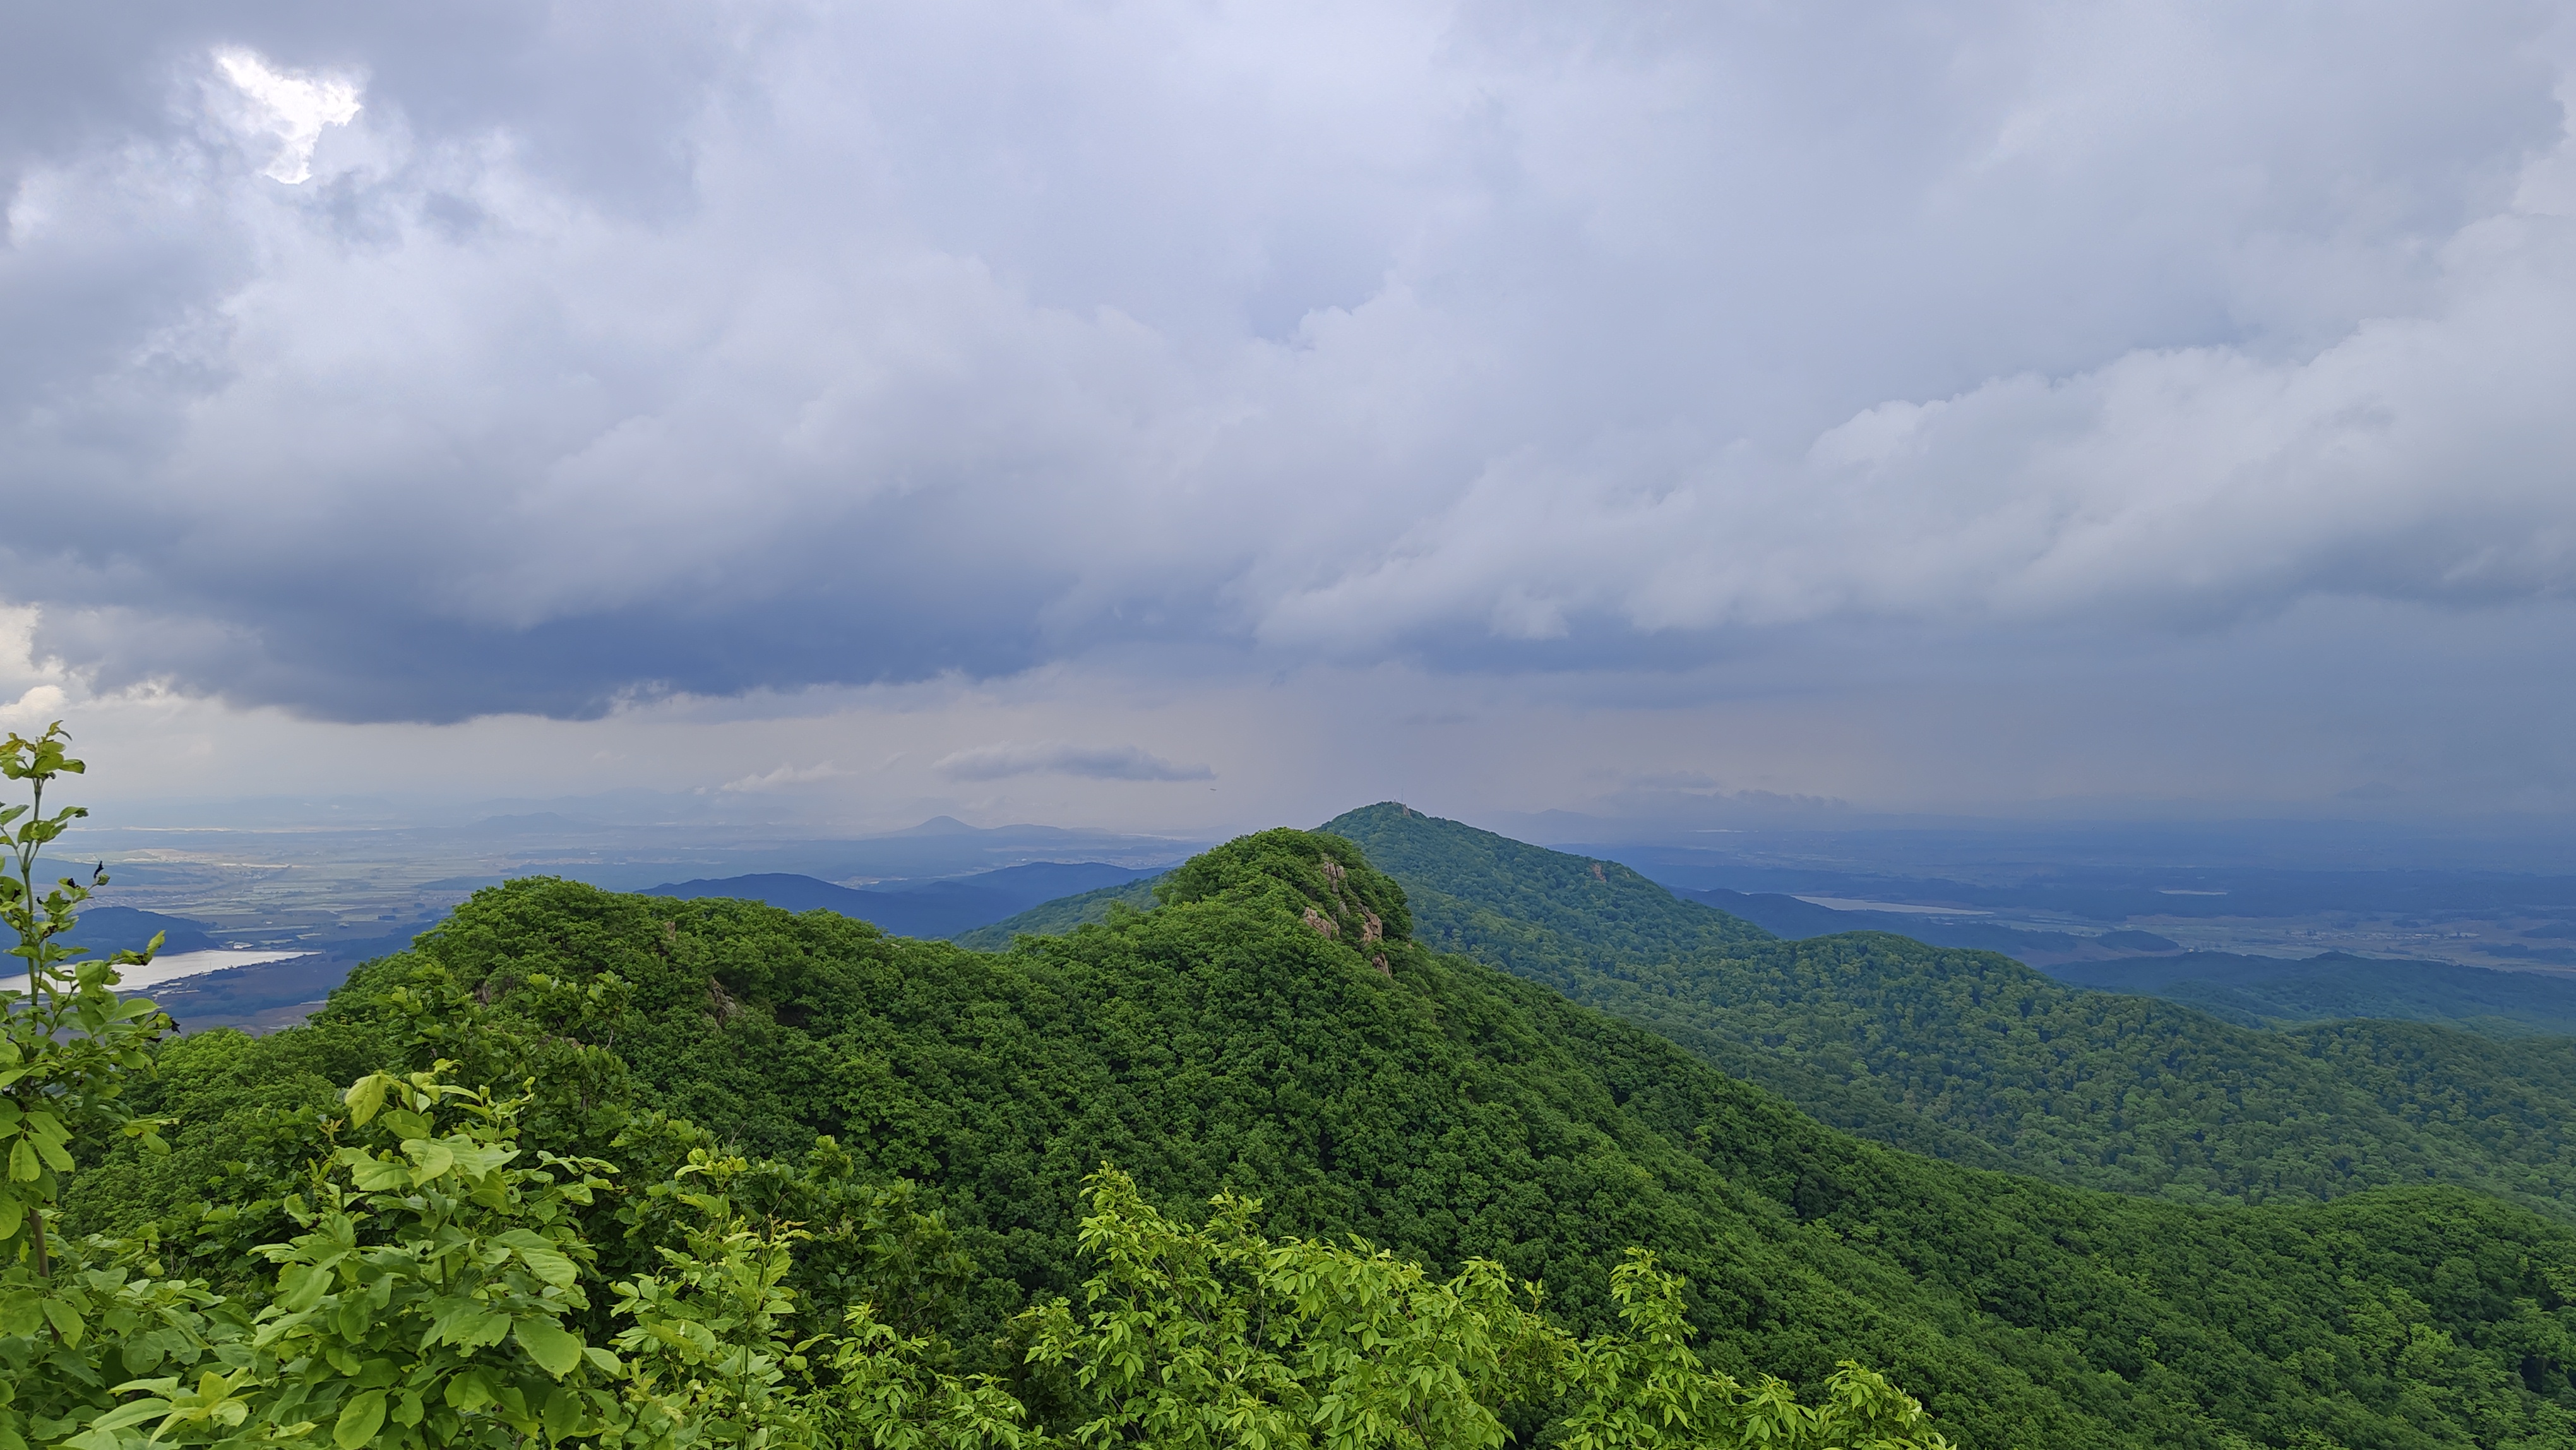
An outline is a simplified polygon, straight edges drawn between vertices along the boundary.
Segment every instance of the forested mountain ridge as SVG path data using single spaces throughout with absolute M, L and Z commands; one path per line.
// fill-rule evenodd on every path
M 2187 952 L 2171 956 L 2054 964 L 2044 970 L 2071 985 L 2116 992 L 2147 993 L 2196 1006 L 2242 1025 L 2295 1028 L 2333 1021 L 2368 1019 L 2424 1021 L 2504 1040 L 2576 1035 L 2576 979 L 2552 973 L 2492 969 L 2441 962 L 2378 960 L 2334 952 L 2292 961 L 2211 952 Z
M 715 896 L 762 901 L 794 912 L 821 908 L 874 924 L 894 935 L 955 938 L 1073 893 L 1112 889 L 1161 872 L 1094 862 L 1035 862 L 994 869 L 953 878 L 898 882 L 855 888 L 799 874 L 769 873 L 668 883 L 648 888 L 640 894 L 688 899 Z
M 1115 905 L 1143 911 L 1155 906 L 1154 885 L 1161 879 L 1159 875 L 1122 884 L 1110 885 L 1040 903 L 1003 920 L 955 934 L 951 939 L 974 950 L 1008 950 L 1017 935 L 1059 935 L 1083 924 L 1106 920 Z
M 1765 1084 L 1827 1121 L 1899 1145 L 2092 1187 L 2186 1198 L 2325 1198 L 2372 1186 L 2447 1180 L 2576 1214 L 2576 1148 L 2565 1105 L 2576 1101 L 2576 1044 L 2553 1038 L 2501 1043 L 2429 1024 L 2356 1020 L 2284 1032 L 2244 1028 L 2163 1000 L 2074 989 L 1996 953 L 1936 948 L 1881 932 L 1788 941 L 1671 893 L 1623 867 L 1541 849 L 1386 803 L 1339 816 L 1322 829 L 1350 838 L 1407 887 L 1425 941 L 1477 958 L 1662 1033 L 1730 1072 Z
M 1578 1326 L 1604 1315 L 1605 1258 L 1635 1242 L 1694 1278 L 1693 1314 L 1720 1364 L 1773 1367 L 1812 1383 L 1844 1355 L 1885 1368 L 1973 1446 L 2289 1444 L 2302 1435 L 2348 1446 L 2560 1444 L 2576 1425 L 2576 1232 L 2500 1202 L 2445 1188 L 2385 1191 L 2324 1205 L 2211 1209 L 2090 1193 L 1911 1156 L 1830 1130 L 1656 1036 L 1414 939 L 1424 914 L 1344 840 L 1282 830 L 1232 843 L 1175 871 L 1156 909 L 991 955 L 888 937 L 861 923 L 728 900 L 666 901 L 535 879 L 483 891 L 412 950 L 369 966 L 311 1026 L 252 1041 L 222 1032 L 174 1044 L 138 1110 L 182 1119 L 171 1158 L 120 1152 L 91 1178 L 81 1208 L 96 1223 L 172 1208 L 213 1182 L 257 1193 L 259 1125 L 278 1109 L 332 1112 L 343 1066 L 390 1050 L 460 1059 L 468 1074 L 536 1076 L 551 1133 L 577 1152 L 657 1110 L 683 1114 L 750 1150 L 795 1154 L 829 1131 L 866 1173 L 919 1179 L 983 1266 L 958 1299 L 985 1322 L 1072 1277 L 1073 1182 L 1107 1156 L 1174 1206 L 1229 1186 L 1261 1194 L 1282 1231 L 1362 1235 L 1442 1266 L 1481 1253 L 1548 1284 L 1550 1305 Z
M 1999 951 L 2073 985 L 2107 991 L 2152 995 L 2187 1003 L 2241 1025 L 2279 1028 L 2362 1017 L 2443 1023 L 2500 1038 L 2576 1035 L 2576 977 L 2541 971 L 2507 970 L 2444 961 L 2367 958 L 2332 951 L 2301 958 L 2262 957 L 2218 951 L 2184 950 L 2173 940 L 2138 930 L 2119 930 L 2092 937 L 2006 926 L 1980 918 L 1927 917 L 1890 911 L 1827 908 L 1796 896 L 1664 884 L 1676 897 L 1706 905 L 1789 940 L 1881 930 L 1936 946 Z M 2084 953 L 2091 944 L 2141 952 L 2106 960 Z

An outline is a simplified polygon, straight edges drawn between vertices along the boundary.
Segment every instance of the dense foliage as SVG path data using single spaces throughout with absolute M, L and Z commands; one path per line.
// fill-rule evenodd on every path
M 2101 962 L 2069 962 L 2046 969 L 2059 980 L 2099 990 L 2146 993 L 2188 1003 L 2242 1025 L 2276 1027 L 2365 1018 L 2438 1022 L 2504 1040 L 2576 1034 L 2576 979 L 2552 973 L 2488 969 L 2441 962 L 2375 960 L 2335 952 L 2289 961 L 2213 952 L 2188 952 Z
M 1425 938 L 1662 1033 L 1728 1071 L 1773 1087 L 1822 1119 L 1906 1147 L 2093 1187 L 2190 1199 L 2320 1199 L 2372 1186 L 2451 1182 L 2509 1194 L 2559 1213 L 2576 1213 L 2576 1143 L 2566 1105 L 2576 1101 L 2576 1045 L 2559 1038 L 2499 1042 L 2432 1024 L 2357 1020 L 2284 1031 L 2249 1029 L 2155 998 L 2078 990 L 1994 953 L 1938 948 L 1880 932 L 1787 941 L 1673 895 L 1620 866 L 1544 850 L 1386 803 L 1330 822 L 1406 885 Z
M 1545 1286 L 1550 1321 L 1594 1338 L 1638 1332 L 1613 1267 L 1632 1244 L 1684 1278 L 1703 1369 L 1755 1385 L 1764 1371 L 1829 1400 L 1844 1360 L 1870 1364 L 1920 1396 L 1946 1432 L 1969 1445 L 2541 1445 L 2576 1434 L 2576 1232 L 2473 1192 L 2434 1188 L 2360 1194 L 2329 1205 L 2207 1209 L 2090 1193 L 1920 1158 L 1835 1132 L 1655 1036 L 1410 938 L 1433 918 L 1340 838 L 1270 831 L 1207 854 L 1161 883 L 1161 906 L 991 955 L 743 902 L 655 900 L 537 879 L 483 892 L 411 951 L 362 972 L 309 1027 L 254 1040 L 218 1033 L 172 1045 L 138 1109 L 180 1119 L 167 1158 L 120 1147 L 75 1186 L 73 1210 L 87 1227 L 133 1231 L 159 1221 L 172 1262 L 223 1290 L 243 1248 L 304 1232 L 281 1205 L 348 1081 L 385 1058 L 454 1060 L 459 1082 L 530 1081 L 520 1131 L 566 1158 L 617 1161 L 619 1182 L 659 1183 L 715 1148 L 757 1161 L 727 1197 L 750 1222 L 808 1225 L 780 1277 L 794 1334 L 843 1332 L 818 1306 L 889 1304 L 886 1334 L 920 1341 L 919 1373 L 989 1372 L 1039 1424 L 1096 1424 L 1098 1383 L 1032 1352 L 1031 1307 L 1085 1296 L 1083 1177 L 1108 1158 L 1164 1204 L 1257 1194 L 1280 1233 L 1309 1243 L 1353 1234 L 1453 1285 L 1480 1260 Z M 585 1230 L 602 1282 L 635 1282 L 672 1238 L 644 1208 Z M 623 1330 L 598 1295 L 582 1330 L 597 1345 Z M 1515 1434 L 1540 1434 L 1549 1406 L 1501 1411 Z
M 1636 1250 L 1608 1276 L 1616 1325 L 1579 1339 L 1541 1315 L 1539 1287 L 1477 1258 L 1446 1280 L 1366 1243 L 1264 1237 L 1251 1198 L 1223 1192 L 1204 1227 L 1167 1219 L 1116 1169 L 1096 1171 L 1051 1280 L 1092 1265 L 1079 1300 L 1039 1296 L 997 1326 L 955 1291 L 978 1276 L 904 1182 L 860 1183 L 831 1139 L 808 1139 L 804 1165 L 747 1161 L 688 1124 L 639 1108 L 618 1055 L 548 1026 L 653 1024 L 602 961 L 654 949 L 653 901 L 545 884 L 493 895 L 478 948 L 524 944 L 528 924 L 553 954 L 592 954 L 591 969 L 558 977 L 497 954 L 470 995 L 440 965 L 418 965 L 331 1028 L 282 1034 L 278 1050 L 219 1035 L 165 1062 L 164 1101 L 230 1109 L 192 1125 L 177 1156 L 119 1102 L 167 1025 L 147 1003 L 117 999 L 115 961 L 76 966 L 60 942 L 82 889 L 32 894 L 34 851 L 78 813 L 12 810 L 20 889 L 0 896 L 29 968 L 26 992 L 7 992 L 0 1087 L 11 1090 L 0 1279 L 0 1449 L 139 1450 L 158 1445 L 314 1447 L 743 1446 L 1174 1447 L 1501 1447 L 1517 1422 L 1575 1450 L 1675 1445 L 1803 1450 L 1943 1450 L 1920 1404 L 1857 1364 L 1836 1365 L 1811 1404 L 1768 1374 L 1745 1381 L 1694 1352 L 1679 1279 Z M 1189 863 L 1164 889 L 1176 918 L 1219 907 L 1289 940 L 1339 942 L 1388 991 L 1407 920 L 1400 892 L 1340 842 L 1274 832 Z M 731 995 L 763 984 L 680 968 L 653 974 L 656 989 L 694 975 L 705 993 L 663 1016 L 712 1039 L 767 1008 Z M 335 1094 L 296 1076 L 337 1052 L 437 1057 L 415 1072 L 369 1071 Z M 8 775 L 42 784 L 69 771 L 57 733 L 0 747 Z M 66 1239 L 56 1200 L 75 1183 L 107 1233 Z M 469 1066 L 528 1074 L 513 1097 L 452 1080 Z M 668 920 L 657 940 L 665 966 L 691 955 Z M 643 909 L 643 944 L 599 930 Z M 602 1137 L 644 1174 L 579 1150 Z M 1017 1376 L 957 1374 L 963 1356 Z M 977 1326 L 1001 1332 L 964 1347 L 949 1336 Z M 784 915 L 753 907 L 747 937 Z M 115 1155 L 115 1127 L 149 1153 Z M 2556 1413 L 2535 1398 L 2515 1418 Z

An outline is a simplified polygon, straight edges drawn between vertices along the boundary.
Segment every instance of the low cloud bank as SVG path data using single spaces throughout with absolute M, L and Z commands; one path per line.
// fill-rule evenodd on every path
M 1054 742 L 1023 744 L 1005 742 L 956 752 L 935 762 L 932 768 L 939 775 L 955 781 L 989 781 L 1024 775 L 1048 773 L 1111 781 L 1193 781 L 1214 779 L 1214 771 L 1204 765 L 1180 766 L 1133 746 L 1087 747 Z

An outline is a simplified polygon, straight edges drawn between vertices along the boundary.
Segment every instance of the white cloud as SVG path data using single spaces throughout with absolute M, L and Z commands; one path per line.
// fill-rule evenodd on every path
M 361 111 L 360 88 L 350 81 L 279 71 L 255 51 L 225 46 L 212 52 L 215 64 L 239 95 L 241 105 L 225 108 L 229 118 L 244 131 L 273 143 L 276 150 L 261 173 L 283 184 L 298 185 L 310 179 L 314 152 L 326 127 L 349 125 Z
M 727 793 L 750 794 L 771 793 L 842 777 L 850 774 L 827 762 L 801 767 L 784 764 L 768 772 L 748 775 L 724 783 L 719 789 Z

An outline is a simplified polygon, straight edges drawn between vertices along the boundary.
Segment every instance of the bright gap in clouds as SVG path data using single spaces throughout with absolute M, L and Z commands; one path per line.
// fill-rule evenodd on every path
M 362 110 L 359 87 L 346 81 L 286 73 L 274 68 L 256 52 L 239 47 L 216 49 L 213 60 L 246 104 L 239 115 L 245 130 L 268 137 L 276 143 L 276 153 L 261 173 L 284 184 L 300 184 L 310 179 L 312 156 L 326 127 L 349 125 Z

